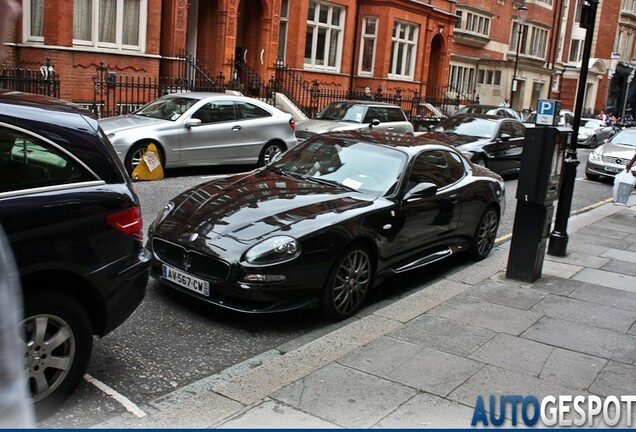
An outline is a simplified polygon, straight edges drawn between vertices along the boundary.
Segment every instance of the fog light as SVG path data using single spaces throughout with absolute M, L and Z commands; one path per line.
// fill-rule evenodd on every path
M 244 282 L 255 283 L 280 282 L 283 281 L 287 278 L 283 275 L 259 274 L 246 274 L 242 279 Z

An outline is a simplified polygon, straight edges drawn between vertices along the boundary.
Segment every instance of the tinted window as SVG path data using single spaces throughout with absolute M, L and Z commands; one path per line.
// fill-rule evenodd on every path
M 413 187 L 416 183 L 429 182 L 435 184 L 438 188 L 442 188 L 456 182 L 464 176 L 464 166 L 456 155 L 451 155 L 448 151 L 436 150 L 434 151 L 426 151 L 418 155 L 413 164 L 409 178 L 409 187 Z
M 192 118 L 199 119 L 201 120 L 203 124 L 236 120 L 234 102 L 232 101 L 214 101 L 206 104 L 193 114 Z
M 39 187 L 73 183 L 85 181 L 94 180 L 93 176 L 89 173 L 73 158 L 49 143 L 24 133 L 0 126 L 0 192 L 4 192 Z
M 381 122 L 387 121 L 387 114 L 386 109 L 379 107 L 369 107 L 365 117 L 363 123 L 371 123 L 375 118 Z
M 236 105 L 238 109 L 239 113 L 239 119 L 249 119 L 267 117 L 272 116 L 269 112 L 253 104 L 245 102 L 237 102 Z
M 405 121 L 406 121 L 406 118 L 402 110 L 398 108 L 389 108 L 387 109 L 387 113 L 388 121 L 394 122 Z
M 525 135 L 525 127 L 521 124 L 514 122 L 511 125 L 512 131 L 511 135 L 513 138 L 524 137 Z

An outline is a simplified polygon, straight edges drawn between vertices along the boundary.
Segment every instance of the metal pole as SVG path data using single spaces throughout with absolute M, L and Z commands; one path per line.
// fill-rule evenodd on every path
M 586 34 L 576 100 L 572 131 L 568 145 L 566 149 L 557 210 L 554 229 L 550 236 L 548 254 L 556 256 L 565 256 L 568 242 L 567 225 L 570 214 L 577 167 L 580 162 L 577 158 L 577 140 L 586 88 L 589 62 L 591 51 L 597 6 L 600 0 L 583 0 L 580 26 L 586 28 Z
M 518 61 L 520 53 L 520 43 L 522 35 L 522 26 L 518 21 L 517 26 L 517 36 L 516 51 L 516 55 L 514 64 L 513 77 L 511 85 L 511 90 L 509 100 L 510 107 L 513 107 L 514 96 L 516 92 L 516 77 L 517 73 Z

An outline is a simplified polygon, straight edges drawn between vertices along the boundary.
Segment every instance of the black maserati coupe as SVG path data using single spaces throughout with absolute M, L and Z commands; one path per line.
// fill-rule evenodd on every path
M 201 184 L 180 194 L 168 203 L 149 228 L 148 245 L 154 255 L 150 274 L 166 285 L 221 307 L 252 313 L 277 312 L 317 306 L 330 318 L 341 319 L 351 316 L 358 310 L 372 286 L 388 276 L 423 266 L 460 252 L 466 252 L 476 260 L 485 258 L 493 247 L 500 219 L 505 208 L 504 183 L 501 177 L 487 169 L 473 164 L 454 148 L 437 141 L 392 133 L 367 131 L 346 131 L 315 135 L 262 168 Z

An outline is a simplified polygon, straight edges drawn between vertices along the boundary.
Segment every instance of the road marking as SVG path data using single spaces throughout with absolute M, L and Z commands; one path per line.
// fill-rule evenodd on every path
M 135 404 L 127 398 L 110 387 L 104 383 L 96 379 L 88 374 L 84 374 L 84 379 L 88 382 L 92 384 L 100 390 L 107 395 L 111 397 L 122 405 L 126 410 L 130 412 L 134 415 L 140 418 L 145 417 L 146 413 L 143 411 Z

